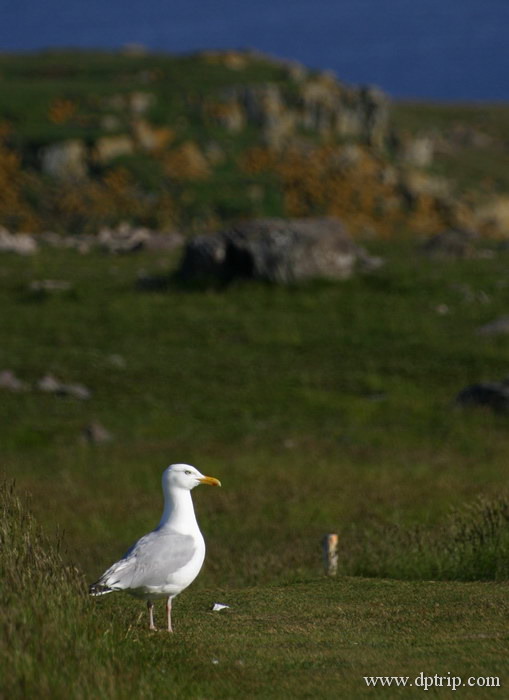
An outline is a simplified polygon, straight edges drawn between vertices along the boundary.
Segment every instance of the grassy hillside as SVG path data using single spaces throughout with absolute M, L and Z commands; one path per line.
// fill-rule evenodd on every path
M 482 207 L 496 195 L 507 192 L 507 107 L 394 104 L 377 89 L 347 85 L 330 75 L 253 52 L 206 52 L 185 56 L 64 51 L 0 56 L 0 224 L 14 231 L 96 232 L 102 227 L 128 222 L 165 231 L 177 228 L 186 231 L 211 230 L 232 221 L 260 216 L 296 216 L 333 215 L 341 217 L 352 232 L 400 236 L 403 232 L 432 233 L 445 227 L 462 226 L 505 235 L 506 219 L 503 206 L 495 227 Z

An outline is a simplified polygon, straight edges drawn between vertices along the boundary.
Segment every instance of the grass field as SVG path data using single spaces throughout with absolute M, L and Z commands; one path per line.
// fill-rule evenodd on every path
M 503 697 L 507 666 L 507 585 L 491 583 L 411 582 L 345 577 L 334 579 L 315 576 L 284 583 L 253 586 L 192 588 L 179 599 L 176 608 L 177 633 L 147 632 L 142 604 L 120 595 L 97 600 L 87 599 L 81 574 L 75 569 L 65 568 L 59 555 L 43 536 L 10 489 L 2 488 L 1 555 L 1 595 L 2 657 L 7 661 L 2 678 L 3 697 L 86 698 L 168 697 L 177 698 L 293 698 L 422 697 L 424 675 L 431 696 L 448 697 L 451 690 L 446 684 L 452 677 L 462 697 Z M 407 677 L 407 687 L 368 687 L 365 677 Z M 227 612 L 211 613 L 211 603 L 220 601 L 231 606 Z M 436 690 L 437 679 L 446 687 Z
M 6 697 L 174 697 L 191 698 L 420 696 L 422 688 L 367 689 L 364 675 L 410 675 L 498 676 L 507 681 L 508 417 L 452 407 L 456 393 L 468 383 L 506 377 L 509 338 L 477 336 L 477 327 L 507 312 L 509 301 L 508 253 L 465 261 L 430 261 L 418 252 L 416 242 L 374 242 L 369 248 L 387 259 L 384 267 L 368 276 L 285 289 L 241 283 L 222 289 L 184 289 L 171 282 L 165 290 L 146 292 L 137 289 L 138 274 L 173 270 L 175 259 L 145 254 L 117 258 L 51 250 L 28 259 L 3 256 L 0 260 L 1 369 L 10 369 L 31 385 L 49 371 L 65 382 L 85 384 L 94 394 L 88 402 L 38 392 L 0 393 L 0 434 L 2 470 L 18 494 L 32 493 L 28 505 L 19 506 L 7 490 L 4 495 L 2 542 L 2 561 L 3 691 Z M 194 503 L 209 546 L 203 574 L 175 603 L 176 636 L 148 635 L 142 604 L 119 595 L 89 601 L 84 588 L 136 538 L 157 524 L 161 508 L 160 473 L 170 462 L 187 461 L 224 482 L 222 490 L 197 490 Z M 340 532 L 340 576 L 334 581 L 322 576 L 319 539 L 330 531 Z M 81 439 L 82 428 L 96 419 L 115 436 L 109 444 L 89 445 Z M 70 280 L 72 290 L 45 294 L 29 290 L 30 282 L 43 279 Z M 500 690 L 463 688 L 463 697 L 493 697 Z M 209 613 L 213 601 L 232 605 L 228 613 Z M 33 512 L 46 535 L 39 535 L 26 510 Z M 60 537 L 60 555 L 52 550 Z
M 404 132 L 413 134 L 424 133 L 451 135 L 457 130 L 472 134 L 476 134 L 486 141 L 482 144 L 465 143 L 460 147 L 452 145 L 447 152 L 437 153 L 431 169 L 435 174 L 449 177 L 463 189 L 495 191 L 505 193 L 509 188 L 509 180 L 507 170 L 504 164 L 507 159 L 507 145 L 509 141 L 509 129 L 508 108 L 505 103 L 430 103 L 403 101 L 394 103 L 392 115 L 394 126 Z

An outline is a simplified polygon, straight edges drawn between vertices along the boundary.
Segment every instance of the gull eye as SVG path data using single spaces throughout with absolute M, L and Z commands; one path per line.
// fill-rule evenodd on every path
M 189 470 L 185 470 L 184 474 L 185 473 L 186 475 L 190 475 L 193 473 Z

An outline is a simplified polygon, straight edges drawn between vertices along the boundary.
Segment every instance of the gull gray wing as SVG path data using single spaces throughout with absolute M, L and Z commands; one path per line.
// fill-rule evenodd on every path
M 196 550 L 195 539 L 191 536 L 173 532 L 163 532 L 155 530 L 137 541 L 126 553 L 123 558 L 114 564 L 103 574 L 98 583 L 112 589 L 135 589 L 145 586 L 159 586 L 166 582 L 169 576 L 184 567 L 192 558 Z

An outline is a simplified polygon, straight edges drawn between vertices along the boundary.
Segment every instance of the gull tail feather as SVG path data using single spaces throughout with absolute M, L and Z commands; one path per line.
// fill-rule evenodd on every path
M 115 590 L 110 587 L 99 582 L 96 582 L 89 585 L 89 594 L 92 596 L 98 596 L 113 592 Z

